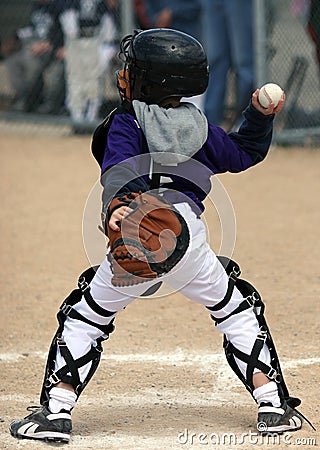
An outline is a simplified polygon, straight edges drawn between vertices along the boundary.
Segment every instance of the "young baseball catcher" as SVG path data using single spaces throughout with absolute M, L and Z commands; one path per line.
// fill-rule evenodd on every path
M 259 90 L 255 91 L 243 115 L 244 119 L 239 131 L 227 134 L 220 128 L 209 123 L 201 111 L 191 103 L 181 101 L 182 97 L 190 97 L 205 92 L 208 81 L 208 68 L 206 55 L 200 43 L 189 35 L 172 29 L 151 29 L 123 37 L 119 52 L 125 66 L 117 72 L 117 81 L 122 103 L 95 131 L 92 142 L 92 152 L 101 168 L 101 182 L 103 186 L 103 225 L 109 240 L 107 255 L 99 267 L 91 267 L 80 276 L 78 286 L 64 301 L 58 313 L 59 326 L 50 347 L 40 401 L 41 406 L 22 420 L 11 423 L 10 430 L 14 437 L 68 442 L 71 434 L 71 412 L 78 398 L 99 365 L 103 343 L 114 329 L 114 317 L 137 297 L 154 293 L 163 282 L 204 307 L 224 337 L 224 348 L 228 363 L 258 405 L 258 429 L 262 432 L 280 432 L 298 430 L 302 424 L 302 415 L 295 409 L 301 401 L 289 395 L 281 370 L 279 360 L 264 315 L 264 305 L 258 292 L 251 284 L 240 278 L 240 267 L 229 258 L 216 256 L 207 242 L 206 229 L 200 217 L 204 209 L 203 202 L 211 188 L 210 179 L 214 174 L 242 171 L 262 161 L 266 156 L 271 142 L 274 116 L 281 111 L 285 100 L 284 93 L 277 107 L 273 102 L 265 110 L 258 102 Z

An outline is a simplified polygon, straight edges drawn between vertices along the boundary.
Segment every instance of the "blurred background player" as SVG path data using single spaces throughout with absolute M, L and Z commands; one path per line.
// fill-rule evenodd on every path
M 4 50 L 5 63 L 12 86 L 15 93 L 15 101 L 12 107 L 13 111 L 22 112 L 59 113 L 64 106 L 65 98 L 64 47 L 66 40 L 71 39 L 76 35 L 73 25 L 75 12 L 71 0 L 37 0 L 32 3 L 30 17 L 29 26 L 17 30 L 15 34 L 9 39 L 14 45 Z
M 228 83 L 230 79 L 229 74 L 233 72 L 235 84 L 234 89 L 233 113 L 228 124 L 229 128 L 240 124 L 242 112 L 253 89 L 254 79 L 253 28 L 253 0 L 203 0 L 204 44 L 207 52 L 209 65 L 212 69 L 210 73 L 208 88 L 205 96 L 204 111 L 209 121 L 218 125 L 222 125 L 226 111 Z
M 70 115 L 75 127 L 81 127 L 96 123 L 104 97 L 106 79 L 118 47 L 119 27 L 119 9 L 118 0 L 78 0 L 76 4 L 77 9 L 76 38 L 69 41 L 66 50 L 67 94 L 67 105 Z
M 309 34 L 314 43 L 315 47 L 316 58 L 319 72 L 320 75 L 320 0 L 311 0 L 309 13 L 308 22 L 307 26 Z

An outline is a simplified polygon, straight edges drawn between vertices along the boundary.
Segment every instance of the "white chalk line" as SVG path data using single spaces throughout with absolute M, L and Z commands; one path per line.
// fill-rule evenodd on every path
M 101 407 L 105 408 L 110 407 L 115 407 L 120 408 L 124 406 L 128 407 L 130 406 L 139 408 L 157 405 L 181 407 L 179 406 L 199 406 L 203 407 L 220 406 L 224 403 L 237 400 L 247 395 L 238 394 L 230 391 L 229 387 L 223 392 L 213 391 L 213 388 L 207 388 L 205 392 L 193 391 L 189 386 L 186 394 L 186 389 L 168 389 L 162 388 L 158 391 L 156 390 L 140 390 L 140 395 L 120 394 L 114 394 L 111 389 L 109 394 L 104 394 L 98 397 L 83 394 L 79 400 L 79 405 L 87 407 L 91 406 L 94 408 Z M 12 394 L 4 394 L 0 396 L 0 402 L 13 402 L 26 404 L 30 403 L 30 399 L 24 395 Z M 249 398 L 247 403 L 252 404 Z
M 172 352 L 143 353 L 117 354 L 107 354 L 107 352 L 102 356 L 102 360 L 123 364 L 132 363 L 146 363 L 177 366 L 197 366 L 206 368 L 212 373 L 212 367 L 207 366 L 210 364 L 226 364 L 224 353 L 187 352 L 181 349 L 177 349 L 176 351 Z M 46 352 L 33 351 L 24 354 L 14 353 L 15 352 L 5 353 L 0 353 L 0 363 L 14 363 L 24 359 L 36 357 L 36 358 L 45 359 L 48 357 Z M 284 369 L 290 369 L 298 367 L 316 364 L 320 363 L 320 357 L 313 357 L 311 358 L 294 359 L 286 358 L 281 358 L 281 362 Z
M 183 394 L 185 388 L 178 389 L 172 388 L 161 388 L 161 393 L 154 389 L 140 391 L 138 395 L 117 395 L 112 398 L 113 405 L 119 406 L 124 405 L 147 406 L 160 400 L 157 396 L 161 395 L 161 403 L 165 399 L 169 404 L 184 405 L 200 405 L 207 406 L 215 404 L 220 405 L 225 402 L 234 400 L 243 402 L 248 398 L 246 392 L 237 392 L 238 388 L 243 386 L 239 379 L 235 376 L 222 353 L 187 353 L 181 349 L 174 352 L 166 353 L 161 352 L 155 353 L 113 354 L 102 356 L 103 360 L 119 364 L 147 363 L 154 365 L 158 368 L 170 366 L 175 367 L 192 367 L 202 373 L 210 374 L 206 381 L 213 384 L 212 391 L 209 386 L 193 388 L 189 386 L 187 394 Z M 10 363 L 21 362 L 23 358 L 26 362 L 31 358 L 46 359 L 47 354 L 43 352 L 30 352 L 27 357 L 17 353 L 0 353 L 0 362 Z M 300 359 L 292 359 L 284 358 L 281 363 L 284 371 L 320 363 L 320 357 Z M 7 401 L 26 402 L 25 396 L 13 395 L 0 395 L 0 401 Z M 88 401 L 94 404 L 106 403 L 104 399 L 90 397 Z M 81 395 L 81 401 L 86 402 L 85 395 Z
M 131 435 L 123 433 L 119 433 L 113 434 L 103 433 L 87 436 L 73 435 L 67 447 L 65 445 L 57 448 L 67 448 L 68 450 L 87 449 L 107 449 L 136 450 L 175 449 L 182 449 L 187 447 L 178 443 L 178 433 L 185 431 L 182 429 L 178 432 L 174 429 L 171 430 L 171 436 L 167 436 L 170 434 L 170 429 L 166 428 L 166 430 L 163 430 L 163 435 L 160 435 L 152 437 Z M 25 448 L 28 450 L 48 449 L 48 444 L 39 441 L 23 440 L 18 441 L 12 437 L 11 437 L 9 433 L 0 433 L 0 442 L 4 443 L 8 446 L 4 448 Z
M 228 366 L 223 353 L 187 353 L 179 348 L 175 352 L 165 353 L 107 354 L 103 356 L 104 360 L 119 364 L 131 364 L 138 363 L 153 364 L 158 367 L 191 367 L 202 372 L 211 373 L 212 377 L 206 381 L 212 381 L 212 387 L 199 385 L 177 388 L 169 387 L 139 389 L 135 395 L 113 393 L 111 391 L 100 396 L 82 394 L 79 400 L 78 408 L 84 407 L 90 414 L 90 410 L 98 408 L 106 410 L 106 415 L 111 414 L 112 408 L 130 408 L 136 414 L 135 409 L 146 408 L 150 409 L 155 408 L 203 407 L 212 408 L 223 405 L 230 404 L 253 407 L 252 400 L 245 390 L 237 391 L 242 385 Z M 184 431 L 178 429 L 178 424 L 171 423 L 172 427 L 167 427 L 163 430 L 158 430 L 157 435 L 151 437 L 131 434 L 127 431 L 128 425 L 132 431 L 132 424 L 123 424 L 123 431 L 115 431 L 96 433 L 89 436 L 73 435 L 67 449 L 100 449 L 105 448 L 127 450 L 139 450 L 167 448 L 173 449 L 182 447 L 177 441 L 178 432 Z M 12 363 L 26 361 L 32 358 L 46 359 L 47 355 L 45 352 L 31 352 L 24 354 L 12 353 L 0 353 L 0 363 Z M 285 371 L 320 363 L 320 356 L 311 358 L 297 359 L 282 358 L 282 366 Z M 0 398 L 1 403 L 15 402 L 22 405 L 31 404 L 32 399 L 26 395 L 12 394 L 2 394 Z M 32 450 L 37 450 L 45 444 L 35 441 L 24 440 L 19 442 L 19 446 Z M 16 448 L 16 441 L 7 433 L 0 433 L 0 442 L 6 443 L 9 448 Z

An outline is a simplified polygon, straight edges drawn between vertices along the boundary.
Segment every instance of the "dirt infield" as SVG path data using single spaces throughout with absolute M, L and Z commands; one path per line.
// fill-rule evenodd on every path
M 154 299 L 138 299 L 116 318 L 116 331 L 104 345 L 104 356 L 98 371 L 81 398 L 73 414 L 74 432 L 68 449 L 120 449 L 145 450 L 213 448 L 218 449 L 304 448 L 310 449 L 319 443 L 319 436 L 306 423 L 298 433 L 284 435 L 273 443 L 256 436 L 256 408 L 250 396 L 239 383 L 225 362 L 221 346 L 222 340 L 205 310 L 177 294 L 172 294 Z M 45 443 L 14 440 L 7 431 L 10 422 L 27 414 L 25 407 L 38 404 L 46 352 L 56 327 L 55 313 L 65 296 L 74 288 L 78 275 L 89 265 L 82 238 L 82 218 L 87 198 L 99 175 L 98 168 L 89 151 L 90 137 L 16 137 L 3 133 L 0 138 L 1 230 L 1 293 L 0 386 L 0 449 L 36 449 L 48 447 Z M 319 236 L 320 151 L 316 149 L 273 148 L 265 162 L 247 172 L 235 175 L 227 174 L 219 177 L 232 200 L 237 222 L 237 238 L 234 257 L 240 263 L 244 277 L 258 288 L 266 304 L 266 313 L 283 365 L 287 384 L 292 394 L 302 399 L 301 411 L 319 428 L 320 335 L 319 324 L 320 273 L 319 268 L 320 243 Z M 220 231 L 215 210 L 209 204 L 206 216 L 213 247 L 218 252 Z

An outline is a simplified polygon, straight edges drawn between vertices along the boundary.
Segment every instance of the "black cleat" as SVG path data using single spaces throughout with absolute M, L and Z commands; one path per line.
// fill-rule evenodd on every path
M 282 433 L 288 431 L 295 431 L 301 428 L 303 419 L 301 415 L 294 409 L 290 407 L 286 402 L 280 407 L 273 407 L 270 403 L 262 404 L 258 407 L 258 419 L 257 428 L 260 433 Z
M 20 421 L 11 422 L 10 429 L 11 435 L 19 439 L 35 439 L 47 441 L 65 442 L 69 442 L 72 429 L 71 412 L 63 410 L 61 412 L 53 414 L 44 406 L 42 407 L 37 407 L 37 409 Z M 28 408 L 28 410 L 35 409 L 32 407 Z

